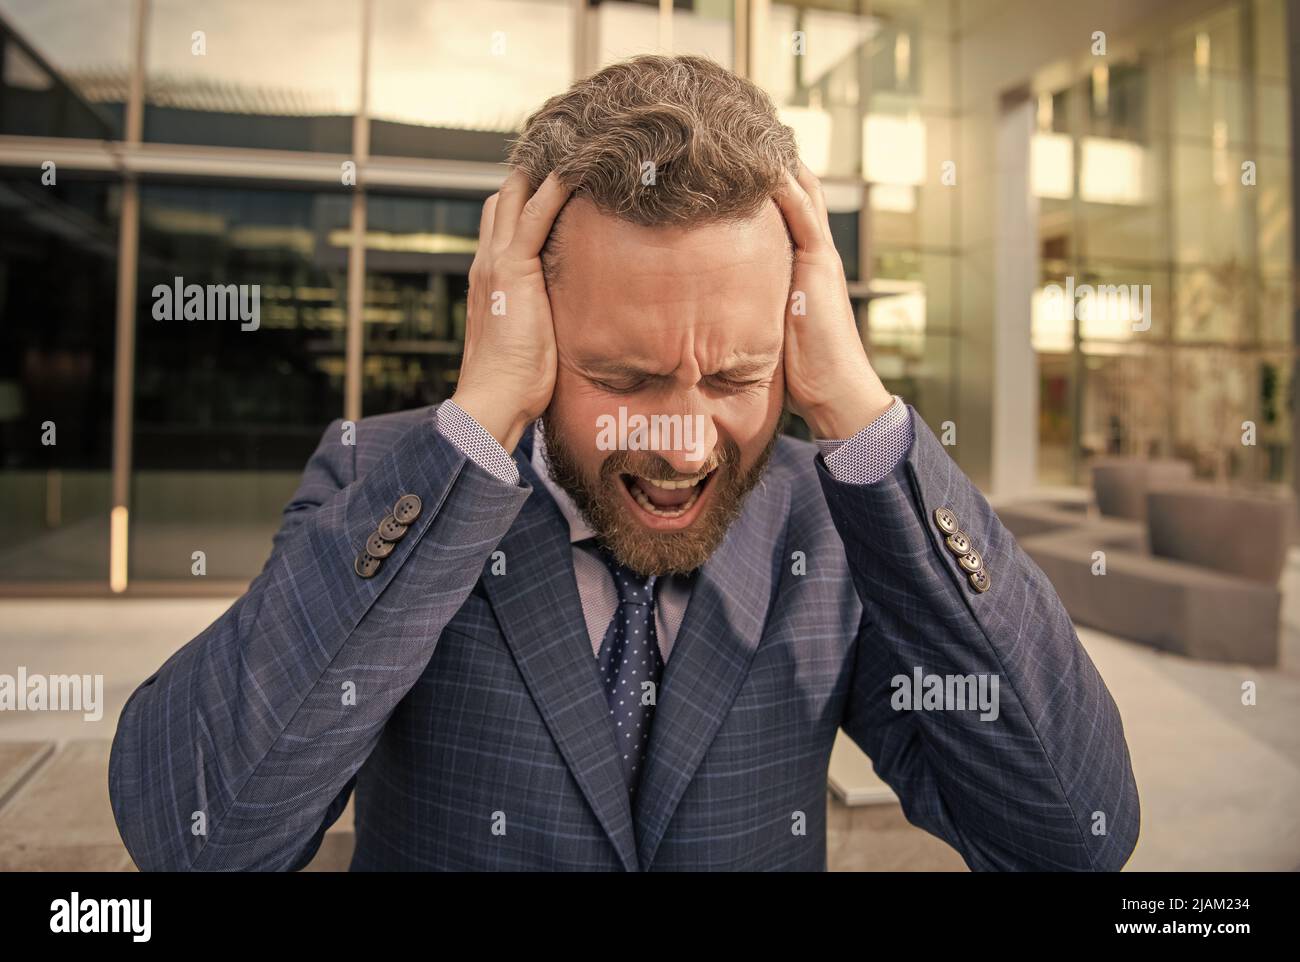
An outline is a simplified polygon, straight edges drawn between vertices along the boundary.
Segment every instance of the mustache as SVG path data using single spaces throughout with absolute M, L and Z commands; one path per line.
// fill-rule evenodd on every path
M 725 465 L 737 465 L 740 460 L 739 447 L 732 441 L 727 440 L 716 447 L 708 461 L 695 472 L 683 475 L 661 456 L 650 452 L 638 452 L 616 451 L 611 453 L 602 464 L 600 474 L 602 480 L 608 480 L 619 474 L 635 474 L 654 481 L 676 481 L 710 472 Z

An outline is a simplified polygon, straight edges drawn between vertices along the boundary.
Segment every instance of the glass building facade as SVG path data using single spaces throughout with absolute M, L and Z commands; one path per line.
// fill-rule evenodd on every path
M 1093 455 L 1140 452 L 1191 457 L 1203 474 L 1294 484 L 1295 259 L 1292 62 L 1296 25 L 1285 0 L 1237 0 L 1215 4 L 1137 3 L 1100 56 L 1071 5 L 1010 0 L 678 0 L 666 3 L 540 0 L 0 0 L 0 592 L 231 591 L 257 573 L 305 461 L 327 423 L 437 402 L 455 390 L 480 203 L 500 185 L 508 140 L 541 101 L 601 65 L 642 52 L 702 53 L 763 85 L 797 133 L 805 161 L 822 177 L 863 338 L 880 375 L 938 430 L 950 424 L 953 456 L 980 485 L 1079 484 Z M 1023 292 L 1024 330 L 1009 325 L 998 266 L 1006 214 L 995 188 L 1010 100 L 1032 111 L 1023 151 L 1033 242 L 1022 259 L 1035 269 Z M 1135 334 L 1128 317 L 1064 320 L 1045 307 L 1045 290 L 1071 283 L 1150 285 L 1151 329 Z M 258 285 L 261 312 L 254 331 L 235 318 L 159 317 L 159 289 Z M 997 466 L 1010 437 L 997 412 L 1027 403 L 1034 457 L 1016 478 Z M 1247 454 L 1222 442 L 1246 418 L 1258 424 L 1259 445 Z M 1005 345 L 1023 347 L 1024 364 L 1009 364 Z
M 1150 292 L 1149 328 L 1125 310 L 1094 310 L 1072 320 L 1036 301 L 1033 333 L 1042 387 L 1040 465 L 1044 479 L 1076 482 L 1089 459 L 1098 455 L 1164 456 L 1191 461 L 1201 475 L 1273 484 L 1291 480 L 1295 294 L 1291 130 L 1288 85 L 1286 4 L 1279 2 L 1228 4 L 1144 39 L 1120 56 L 1037 94 L 1033 190 L 1039 201 L 1040 272 L 1044 289 L 1074 277 L 1076 285 L 1135 285 Z M 1255 425 L 1255 445 L 1241 444 L 1242 424 Z

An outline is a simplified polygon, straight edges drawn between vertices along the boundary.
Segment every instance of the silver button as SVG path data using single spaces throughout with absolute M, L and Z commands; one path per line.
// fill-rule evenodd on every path
M 939 529 L 947 535 L 953 534 L 958 531 L 959 527 L 958 521 L 954 513 L 948 507 L 938 507 L 934 513 L 934 520 Z
M 972 546 L 968 536 L 963 531 L 956 531 L 948 536 L 945 540 L 946 545 L 950 551 L 959 556 L 967 554 L 972 550 Z

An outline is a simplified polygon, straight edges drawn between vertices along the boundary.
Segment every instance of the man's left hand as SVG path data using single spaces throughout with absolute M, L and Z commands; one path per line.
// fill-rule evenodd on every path
M 824 195 L 819 180 L 801 163 L 798 179 L 786 172 L 786 185 L 775 197 L 795 242 L 793 283 L 786 311 L 784 350 L 785 383 L 789 408 L 804 419 L 817 439 L 847 439 L 870 424 L 894 402 L 869 362 L 858 331 L 840 256 L 834 247 Z

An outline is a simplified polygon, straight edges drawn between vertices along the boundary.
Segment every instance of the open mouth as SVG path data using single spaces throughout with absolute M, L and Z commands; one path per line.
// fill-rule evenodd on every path
M 653 528 L 673 528 L 685 526 L 692 520 L 701 501 L 705 496 L 717 469 L 671 480 L 652 479 L 633 474 L 620 474 L 623 487 L 644 523 Z

